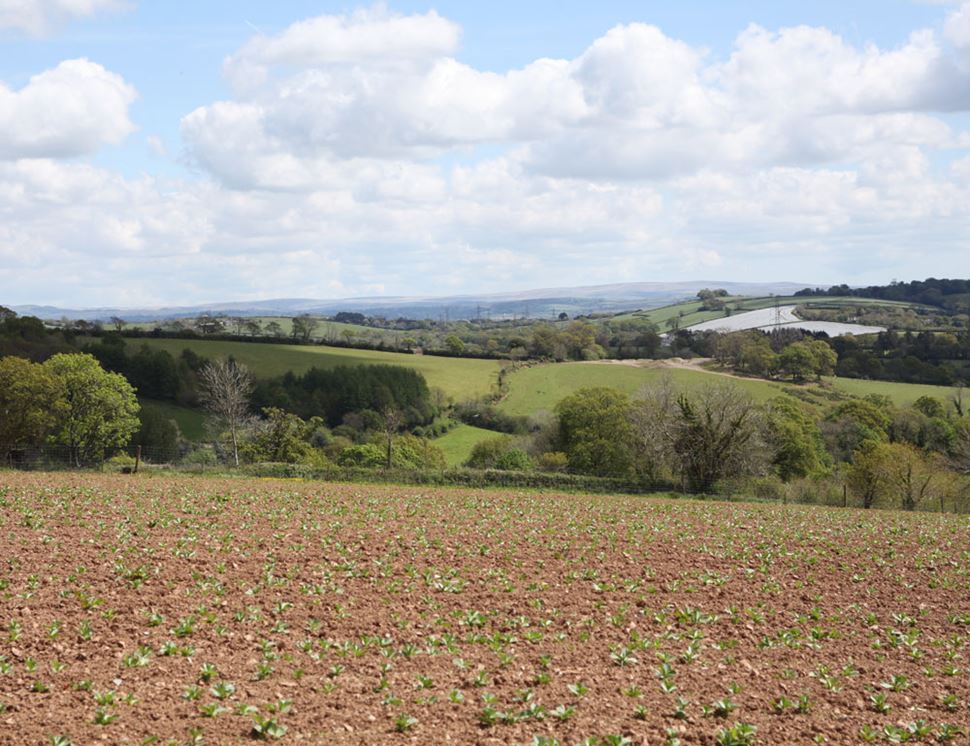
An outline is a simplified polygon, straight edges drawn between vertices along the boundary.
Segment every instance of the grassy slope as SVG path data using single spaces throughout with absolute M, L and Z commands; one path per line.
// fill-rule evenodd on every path
M 712 383 L 730 380 L 743 388 L 758 401 L 765 401 L 794 389 L 792 384 L 751 378 L 731 379 L 702 371 L 662 368 L 639 368 L 615 364 L 560 363 L 537 366 L 520 370 L 510 376 L 510 392 L 500 406 L 502 410 L 515 415 L 530 415 L 542 410 L 551 411 L 560 400 L 581 388 L 593 386 L 607 386 L 633 395 L 643 386 L 656 383 L 667 375 L 675 385 L 689 389 Z M 955 390 L 948 387 L 839 378 L 829 378 L 826 385 L 846 395 L 861 397 L 871 393 L 886 395 L 899 407 L 910 406 L 919 396 L 932 396 L 946 402 Z M 825 390 L 813 384 L 807 384 L 801 387 L 809 392 L 824 394 Z M 828 407 L 829 401 L 823 394 L 814 398 L 819 406 Z
M 205 417 L 202 411 L 180 406 L 167 402 L 148 399 L 140 399 L 141 404 L 158 410 L 165 416 L 176 421 L 183 436 L 190 440 L 199 440 L 203 438 Z
M 462 424 L 456 427 L 443 436 L 433 440 L 434 445 L 440 448 L 444 453 L 449 466 L 458 466 L 464 463 L 470 455 L 473 448 L 478 442 L 501 436 L 493 431 Z
M 283 345 L 237 342 L 172 339 L 146 339 L 133 341 L 140 345 L 142 341 L 154 348 L 165 349 L 176 357 L 187 347 L 208 358 L 230 356 L 250 367 L 257 377 L 269 377 L 281 375 L 291 370 L 299 374 L 312 367 L 325 368 L 339 365 L 390 364 L 414 368 L 423 374 L 430 386 L 440 388 L 455 399 L 460 400 L 488 393 L 497 376 L 499 362 L 491 360 L 460 359 L 377 351 L 315 346 Z
M 862 397 L 869 394 L 876 394 L 888 396 L 899 407 L 905 407 L 910 405 L 921 396 L 927 396 L 934 397 L 946 403 L 956 390 L 954 387 L 927 385 L 843 378 L 830 379 L 837 389 L 852 396 Z
M 724 299 L 739 312 L 769 308 L 775 304 L 784 305 L 826 306 L 831 307 L 869 305 L 921 308 L 918 304 L 872 299 L 845 297 L 798 297 L 792 296 L 780 297 L 732 297 Z M 659 326 L 662 331 L 666 331 L 666 320 L 683 313 L 680 323 L 681 329 L 692 325 L 725 316 L 723 311 L 700 311 L 701 301 L 686 302 L 620 316 L 619 319 L 646 318 Z
M 536 366 L 516 371 L 510 378 L 510 392 L 499 407 L 504 411 L 516 415 L 529 415 L 542 410 L 551 411 L 561 399 L 581 388 L 595 386 L 605 386 L 633 394 L 645 385 L 658 382 L 667 375 L 674 384 L 689 389 L 712 383 L 729 381 L 724 377 L 700 371 L 660 368 L 640 368 L 616 364 L 561 363 Z M 784 393 L 781 384 L 754 379 L 733 380 L 759 401 L 765 401 Z

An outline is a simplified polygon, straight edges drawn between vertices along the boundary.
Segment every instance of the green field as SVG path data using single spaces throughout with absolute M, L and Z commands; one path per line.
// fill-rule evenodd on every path
M 167 402 L 148 399 L 139 399 L 140 403 L 144 406 L 159 410 L 165 417 L 175 420 L 183 436 L 189 440 L 201 440 L 204 436 L 205 414 L 199 410 L 180 406 Z
M 852 306 L 882 306 L 902 308 L 931 308 L 911 303 L 851 297 L 797 296 L 729 297 L 723 299 L 738 313 L 772 307 L 776 303 L 782 305 L 824 306 L 829 307 Z M 662 331 L 666 331 L 666 323 L 671 317 L 680 316 L 680 328 L 685 328 L 706 321 L 723 317 L 724 311 L 701 311 L 702 302 L 697 299 L 685 302 L 617 316 L 616 320 L 646 319 L 657 325 Z
M 500 363 L 493 360 L 463 359 L 378 351 L 316 346 L 285 345 L 222 341 L 176 339 L 140 339 L 130 341 L 134 346 L 144 343 L 155 349 L 163 349 L 177 357 L 185 347 L 209 359 L 230 356 L 249 367 L 257 377 L 271 377 L 283 375 L 289 370 L 299 374 L 313 367 L 326 368 L 341 365 L 387 364 L 409 367 L 422 373 L 430 386 L 439 388 L 457 401 L 487 394 L 496 380 Z
M 499 437 L 499 433 L 463 424 L 456 427 L 443 436 L 436 439 L 432 442 L 444 452 L 447 463 L 449 467 L 462 465 L 468 459 L 475 445 L 479 442 L 493 438 Z
M 647 384 L 655 384 L 667 376 L 677 386 L 690 389 L 712 383 L 729 381 L 725 377 L 701 371 L 666 368 L 642 368 L 618 364 L 560 363 L 535 366 L 517 371 L 509 377 L 510 391 L 499 407 L 511 415 L 530 415 L 542 411 L 551 411 L 560 400 L 583 387 L 603 386 L 634 394 Z M 765 401 L 785 393 L 781 384 L 757 379 L 736 379 L 731 381 L 750 393 L 758 401 Z
M 866 380 L 843 378 L 828 379 L 835 388 L 852 396 L 861 397 L 871 394 L 888 396 L 897 407 L 908 407 L 919 398 L 923 396 L 935 397 L 946 404 L 956 391 L 954 387 Z
M 560 400 L 581 388 L 595 386 L 607 386 L 633 395 L 644 386 L 657 383 L 666 376 L 677 386 L 690 390 L 707 384 L 730 380 L 748 392 L 756 401 L 764 402 L 795 388 L 793 384 L 752 378 L 728 378 L 704 371 L 657 367 L 641 368 L 617 364 L 561 363 L 536 366 L 517 371 L 509 377 L 510 391 L 499 407 L 508 414 L 529 416 L 541 411 L 551 411 Z M 821 395 L 814 398 L 816 404 L 827 407 L 831 391 L 825 396 L 827 388 L 849 396 L 861 397 L 869 394 L 887 395 L 897 407 L 906 407 L 922 396 L 932 396 L 946 402 L 956 390 L 951 387 L 839 378 L 827 378 L 825 388 L 812 383 L 796 387 L 809 393 Z

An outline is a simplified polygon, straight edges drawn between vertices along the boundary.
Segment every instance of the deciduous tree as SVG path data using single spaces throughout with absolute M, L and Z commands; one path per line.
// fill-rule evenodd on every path
M 239 466 L 239 447 L 240 439 L 247 425 L 251 420 L 249 398 L 253 388 L 253 379 L 247 368 L 231 359 L 219 359 L 205 365 L 199 372 L 200 388 L 200 398 L 204 406 L 213 416 L 220 427 L 228 432 L 235 466 Z
M 66 410 L 66 390 L 62 380 L 41 364 L 34 363 L 19 357 L 9 356 L 0 358 L 0 457 L 6 458 L 9 453 L 20 448 L 40 446 L 54 429 Z
M 139 426 L 138 414 L 139 408 L 134 389 L 122 375 L 105 371 L 93 356 L 86 354 L 57 354 L 46 361 L 43 366 L 63 383 L 65 390 L 66 408 L 53 437 L 54 441 L 69 448 L 72 461 L 78 465 L 95 461 L 103 457 L 106 450 L 125 447 Z

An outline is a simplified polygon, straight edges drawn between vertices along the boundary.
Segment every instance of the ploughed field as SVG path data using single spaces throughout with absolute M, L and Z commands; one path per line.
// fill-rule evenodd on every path
M 763 744 L 965 740 L 970 729 L 970 525 L 965 517 L 637 498 L 193 478 L 21 474 L 0 472 L 0 741 L 7 743 L 234 743 L 251 738 L 309 743 L 600 743 Z

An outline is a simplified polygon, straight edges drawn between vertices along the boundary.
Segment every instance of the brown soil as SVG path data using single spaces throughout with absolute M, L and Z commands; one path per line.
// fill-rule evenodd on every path
M 628 367 L 659 369 L 670 369 L 689 370 L 741 380 L 751 380 L 751 378 L 735 374 L 729 371 L 711 367 L 713 363 L 713 358 L 694 358 L 688 359 L 675 357 L 663 359 L 609 359 L 589 361 L 583 361 L 584 364 L 605 365 L 620 365 Z
M 0 743 L 46 744 L 60 734 L 74 743 L 235 743 L 252 737 L 256 712 L 287 728 L 281 743 L 528 743 L 540 735 L 571 746 L 589 737 L 625 736 L 633 743 L 715 744 L 719 730 L 741 721 L 756 726 L 755 744 L 858 743 L 864 726 L 876 731 L 925 721 L 931 736 L 944 722 L 970 731 L 968 521 L 964 518 L 818 508 L 252 480 L 0 473 Z M 871 697 L 885 693 L 888 712 L 876 712 Z M 807 712 L 795 711 L 800 694 L 807 697 Z M 775 713 L 780 696 L 793 703 Z

